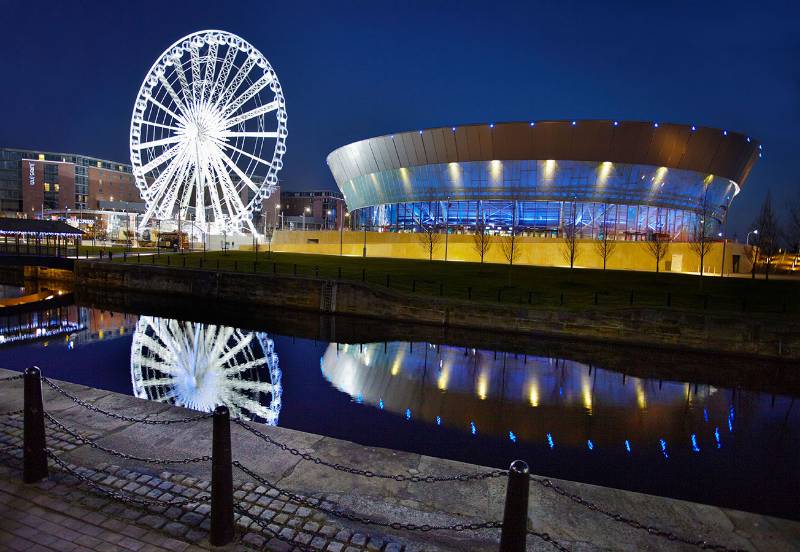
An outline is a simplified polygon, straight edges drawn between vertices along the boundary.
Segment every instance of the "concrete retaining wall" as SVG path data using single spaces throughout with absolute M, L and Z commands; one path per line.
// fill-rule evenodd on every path
M 336 255 L 363 256 L 365 232 L 351 231 L 277 231 L 273 237 L 271 246 L 274 251 Z M 367 257 L 427 259 L 430 253 L 422 233 L 368 232 L 366 236 Z M 563 239 L 520 236 L 515 246 L 518 250 L 514 264 L 559 267 L 568 266 Z M 655 260 L 647 250 L 646 241 L 615 241 L 614 251 L 607 260 L 607 268 L 617 270 L 655 271 Z M 683 273 L 699 273 L 699 257 L 688 243 L 670 243 L 667 256 L 660 263 L 659 270 Z M 453 261 L 481 262 L 471 234 L 451 234 L 447 240 L 447 259 Z M 747 273 L 752 268 L 744 244 L 726 243 L 725 248 L 725 273 Z M 579 239 L 575 266 L 583 268 L 603 268 L 603 260 L 597 250 L 598 239 Z M 704 260 L 704 273 L 718 275 L 722 269 L 723 243 L 713 243 Z M 490 236 L 491 245 L 485 255 L 484 262 L 507 264 L 500 236 Z M 442 233 L 432 255 L 435 260 L 444 260 L 445 240 Z M 253 249 L 249 244 L 242 249 Z
M 501 305 L 402 293 L 356 282 L 327 282 L 310 278 L 240 273 L 89 261 L 80 261 L 76 266 L 76 287 L 90 287 L 180 295 L 237 303 L 375 318 L 383 320 L 414 322 L 445 326 L 539 335 L 566 336 L 599 340 L 731 352 L 790 359 L 800 358 L 800 325 L 777 315 L 749 316 L 695 313 L 673 309 L 633 308 L 591 310 L 573 310 L 511 305 Z

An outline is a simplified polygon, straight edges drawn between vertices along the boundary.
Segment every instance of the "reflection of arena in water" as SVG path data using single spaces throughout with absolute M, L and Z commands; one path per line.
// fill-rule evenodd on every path
M 361 402 L 410 418 L 469 431 L 525 440 L 540 440 L 549 434 L 566 443 L 585 443 L 587 438 L 622 442 L 656 431 L 685 439 L 686 416 L 695 414 L 694 406 L 712 402 L 716 389 L 704 386 L 699 393 L 685 383 L 659 382 L 626 376 L 573 361 L 430 344 L 393 342 L 362 344 L 331 344 L 320 361 L 323 374 L 335 387 Z M 727 408 L 724 397 L 719 397 L 714 408 L 722 414 Z M 718 423 L 722 427 L 726 420 L 722 416 Z
M 272 425 L 276 425 L 281 406 L 281 375 L 272 339 L 262 332 L 250 332 L 231 327 L 185 322 L 169 319 L 142 316 L 137 325 L 131 349 L 131 373 L 134 396 L 207 412 L 219 405 L 227 406 L 234 417 L 261 420 Z

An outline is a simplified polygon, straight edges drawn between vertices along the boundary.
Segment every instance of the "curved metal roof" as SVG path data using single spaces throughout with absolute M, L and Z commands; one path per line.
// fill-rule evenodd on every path
M 665 123 L 600 120 L 578 120 L 574 121 L 548 121 L 478 124 L 411 131 L 361 140 L 338 148 L 328 155 L 327 162 L 339 187 L 356 177 L 404 167 L 455 162 L 505 160 L 568 160 L 638 164 L 687 170 L 724 177 L 742 186 L 758 156 L 760 146 L 758 141 L 740 133 L 713 128 Z

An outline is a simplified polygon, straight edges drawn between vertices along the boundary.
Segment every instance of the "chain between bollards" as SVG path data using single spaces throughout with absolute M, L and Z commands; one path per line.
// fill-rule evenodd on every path
M 505 506 L 500 541 L 500 552 L 524 552 L 526 548 L 529 487 L 529 468 L 526 462 L 518 459 L 511 463 L 508 475 L 508 481 Z
M 25 370 L 24 375 L 24 446 L 23 469 L 23 479 L 25 483 L 34 483 L 48 477 L 48 471 L 46 449 L 44 415 L 41 382 L 41 374 L 38 367 L 30 367 Z
M 211 527 L 209 541 L 213 546 L 222 546 L 231 542 L 234 536 L 232 462 L 230 427 L 230 416 L 228 408 L 224 406 L 219 406 L 214 410 L 213 423 L 212 454 L 211 516 Z

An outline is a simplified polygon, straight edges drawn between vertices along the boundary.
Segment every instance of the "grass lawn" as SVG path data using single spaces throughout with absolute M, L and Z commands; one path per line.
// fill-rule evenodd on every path
M 344 257 L 324 255 L 233 251 L 227 252 L 216 251 L 205 253 L 173 253 L 138 257 L 129 253 L 124 260 L 121 254 L 114 253 L 114 262 L 141 263 L 216 270 L 269 273 L 362 281 L 406 292 L 473 300 L 570 308 L 616 308 L 634 306 L 668 307 L 701 311 L 752 312 L 784 313 L 795 318 L 800 312 L 800 281 L 775 280 L 769 281 L 729 277 L 685 275 L 681 274 L 541 267 L 381 258 Z

